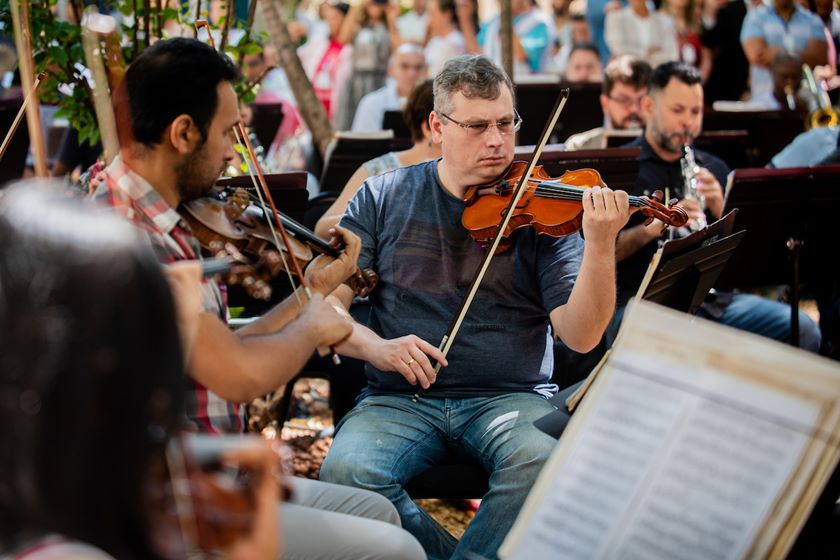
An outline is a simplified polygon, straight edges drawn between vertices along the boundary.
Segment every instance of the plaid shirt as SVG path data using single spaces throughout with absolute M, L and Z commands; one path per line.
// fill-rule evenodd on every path
M 142 231 L 149 240 L 162 264 L 184 260 L 200 259 L 200 246 L 187 224 L 147 181 L 134 172 L 117 156 L 106 170 L 105 177 L 93 197 L 96 201 L 113 207 Z M 234 433 L 244 431 L 244 422 L 242 416 L 244 409 L 239 404 L 225 401 L 187 375 L 186 408 L 186 428 L 193 431 L 216 433 Z M 205 311 L 215 314 L 226 321 L 227 308 L 223 288 L 214 282 L 205 281 L 201 288 Z

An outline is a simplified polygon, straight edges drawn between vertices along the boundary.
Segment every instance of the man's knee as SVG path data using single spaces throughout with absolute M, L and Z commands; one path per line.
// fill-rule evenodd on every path
M 362 453 L 348 452 L 340 452 L 331 448 L 322 466 L 320 473 L 320 480 L 327 482 L 377 491 L 393 484 L 393 480 L 377 465 Z

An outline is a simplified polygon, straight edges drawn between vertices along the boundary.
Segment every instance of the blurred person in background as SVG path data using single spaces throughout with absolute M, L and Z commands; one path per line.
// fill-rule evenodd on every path
M 413 144 L 412 148 L 399 152 L 390 152 L 367 162 L 360 167 L 348 181 L 337 199 L 316 224 L 315 233 L 324 238 L 329 237 L 329 230 L 339 222 L 348 204 L 366 179 L 400 167 L 412 165 L 440 157 L 441 153 L 440 145 L 432 142 L 428 121 L 433 105 L 432 80 L 427 80 L 416 87 L 407 101 L 403 114 L 404 119 L 411 133 Z
M 352 45 L 351 72 L 348 80 L 341 82 L 341 96 L 335 115 L 335 128 L 340 131 L 351 129 L 357 106 L 365 95 L 383 87 L 386 81 L 390 55 L 402 42 L 396 27 L 396 17 L 399 7 L 388 0 L 363 0 L 358 4 L 354 5 L 343 22 L 337 40 L 344 45 Z
M 403 109 L 407 98 L 417 85 L 421 81 L 427 76 L 427 68 L 424 50 L 419 46 L 413 43 L 404 43 L 392 55 L 389 62 L 389 79 L 385 86 L 364 96 L 359 103 L 353 120 L 352 131 L 357 132 L 369 132 L 382 130 L 384 115 L 386 111 L 398 111 Z
M 566 150 L 595 149 L 607 148 L 606 132 L 613 130 L 641 130 L 645 124 L 640 104 L 647 93 L 652 68 L 645 62 L 628 55 L 614 59 L 608 64 L 605 72 L 600 102 L 604 115 L 604 126 L 570 136 L 565 143 Z
M 429 0 L 428 8 L 429 20 L 429 37 L 425 47 L 426 60 L 429 67 L 429 76 L 434 77 L 443 67 L 447 60 L 466 53 L 466 46 L 463 33 L 459 30 L 454 0 Z
M 653 11 L 647 0 L 629 0 L 627 6 L 607 14 L 605 28 L 605 38 L 612 56 L 618 56 L 628 54 L 645 61 L 653 67 L 668 61 L 678 60 L 677 34 L 674 19 L 668 14 L 660 10 Z
M 567 82 L 587 82 L 600 83 L 603 78 L 603 68 L 597 47 L 594 43 L 580 43 L 573 46 L 570 52 L 563 79 Z

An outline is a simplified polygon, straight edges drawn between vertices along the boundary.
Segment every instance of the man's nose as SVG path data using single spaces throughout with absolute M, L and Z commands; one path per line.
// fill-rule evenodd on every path
M 504 135 L 500 131 L 499 126 L 488 126 L 488 129 L 484 133 L 484 137 L 485 145 L 489 147 L 492 146 L 498 146 L 504 143 Z

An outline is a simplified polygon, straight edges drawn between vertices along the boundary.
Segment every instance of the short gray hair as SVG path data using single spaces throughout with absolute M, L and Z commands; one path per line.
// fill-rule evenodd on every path
M 511 81 L 504 71 L 483 55 L 462 55 L 449 60 L 435 78 L 433 87 L 434 101 L 434 109 L 436 113 L 449 113 L 453 110 L 451 97 L 454 93 L 459 92 L 466 98 L 478 97 L 482 99 L 494 100 L 498 98 L 501 93 L 501 84 L 507 86 L 515 103 L 515 95 Z

